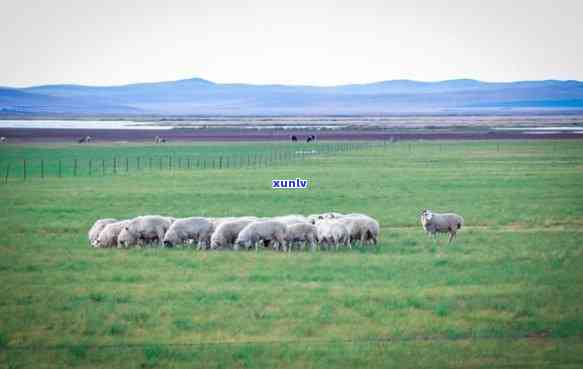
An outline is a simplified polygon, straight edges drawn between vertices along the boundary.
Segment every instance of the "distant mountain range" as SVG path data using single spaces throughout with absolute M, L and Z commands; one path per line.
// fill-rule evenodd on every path
M 129 84 L 120 86 L 47 85 L 24 88 L 0 87 L 0 115 L 56 115 L 96 116 L 127 115 L 360 115 L 418 113 L 469 113 L 535 111 L 564 111 L 583 110 L 583 82 L 550 80 L 495 83 L 466 79 L 451 80 L 438 82 L 423 82 L 408 80 L 395 80 L 364 84 L 351 84 L 327 87 L 296 85 L 221 84 L 198 78 L 166 82 Z

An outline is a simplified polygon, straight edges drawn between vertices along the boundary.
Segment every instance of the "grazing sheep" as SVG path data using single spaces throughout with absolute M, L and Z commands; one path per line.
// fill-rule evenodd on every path
M 122 230 L 126 227 L 130 220 L 123 220 L 112 223 L 106 225 L 100 233 L 98 237 L 93 246 L 93 247 L 98 248 L 104 248 L 115 247 L 118 243 L 118 237 Z
M 223 222 L 216 228 L 211 237 L 210 246 L 211 249 L 223 248 L 231 245 L 234 243 L 242 229 L 255 220 L 245 218 L 243 219 L 237 219 Z
M 286 251 L 286 244 L 285 240 L 286 232 L 286 225 L 282 222 L 271 220 L 264 221 L 256 221 L 249 224 L 243 228 L 236 239 L 234 249 L 237 250 L 241 247 L 251 248 L 253 245 L 257 251 L 259 241 L 267 244 L 270 242 L 276 242 L 279 247 L 284 251 Z
M 283 223 L 288 226 L 294 224 L 300 224 L 302 223 L 309 224 L 310 222 L 308 218 L 302 215 L 287 215 L 283 216 L 280 216 L 274 217 L 269 220 L 271 220 Z
M 0 144 L 8 143 L 7 142 L 7 138 L 3 136 L 1 137 L 0 138 Z
M 91 246 L 95 246 L 97 240 L 102 230 L 109 224 L 113 223 L 117 221 L 117 219 L 109 218 L 105 218 L 107 219 L 100 219 L 96 221 L 90 229 L 88 233 L 88 238 Z
M 302 250 L 307 243 L 309 243 L 312 251 L 315 251 L 317 244 L 318 239 L 316 226 L 310 224 L 300 223 L 289 225 L 288 224 L 286 232 L 286 242 L 291 251 L 292 245 L 299 244 Z
M 348 230 L 346 226 L 337 220 L 333 219 L 329 219 L 327 220 L 323 220 L 317 223 L 316 228 L 317 228 L 318 240 L 322 246 L 327 245 L 333 245 L 337 250 L 340 244 L 347 246 L 351 249 L 350 240 L 350 235 Z
M 437 233 L 449 233 L 448 243 L 449 245 L 456 236 L 458 230 L 461 229 L 464 223 L 464 219 L 460 215 L 453 213 L 434 213 L 429 209 L 424 209 L 421 214 L 421 222 L 425 231 L 432 235 L 435 240 Z
M 135 246 L 142 247 L 148 244 L 151 244 L 157 241 L 156 237 L 150 238 L 145 238 L 139 237 L 131 233 L 131 232 L 124 228 L 119 234 L 117 240 L 118 240 L 117 245 L 118 248 L 127 248 L 131 246 Z
M 124 227 L 128 234 L 124 234 L 123 241 L 119 246 L 127 246 L 137 244 L 139 240 L 154 240 L 160 244 L 162 244 L 165 234 L 176 218 L 166 217 L 155 215 L 148 215 L 146 216 L 140 216 L 133 219 Z
M 178 244 L 185 244 L 187 241 L 192 240 L 198 244 L 199 249 L 204 245 L 210 244 L 210 239 L 213 229 L 213 225 L 207 218 L 199 217 L 189 217 L 191 218 L 178 219 L 174 221 L 166 233 L 163 240 L 164 246 L 168 247 L 172 247 Z
M 377 220 L 365 214 L 352 213 L 354 214 L 348 214 L 339 219 L 338 220 L 348 228 L 350 236 L 350 241 L 354 243 L 358 242 L 363 245 L 368 243 L 377 244 L 380 232 L 380 226 Z

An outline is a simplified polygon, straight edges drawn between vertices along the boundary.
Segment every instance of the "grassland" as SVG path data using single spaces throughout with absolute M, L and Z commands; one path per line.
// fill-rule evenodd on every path
M 583 270 L 583 146 L 578 142 L 486 142 L 403 143 L 271 163 L 269 167 L 154 171 L 131 171 L 113 176 L 84 176 L 10 181 L 0 186 L 0 368 L 104 368 L 249 368 L 253 367 L 326 368 L 402 367 L 429 368 L 490 368 L 503 367 L 580 368 L 583 364 Z M 383 228 L 380 247 L 337 252 L 297 253 L 290 256 L 272 252 L 198 252 L 189 249 L 95 250 L 87 246 L 86 232 L 95 218 L 110 216 L 121 218 L 147 213 L 187 215 L 269 215 L 331 211 L 364 211 L 378 218 Z M 453 246 L 435 245 L 417 225 L 419 210 L 426 207 L 463 213 L 467 225 Z M 4 162 L 28 155 L 39 158 L 72 155 L 102 157 L 112 153 L 109 146 L 5 146 L 0 151 Z M 209 150 L 227 155 L 266 149 L 260 144 L 201 144 L 168 146 L 164 150 L 185 150 L 190 156 Z M 310 178 L 309 191 L 271 191 L 271 178 Z M 148 155 L 151 146 L 132 146 L 118 155 Z

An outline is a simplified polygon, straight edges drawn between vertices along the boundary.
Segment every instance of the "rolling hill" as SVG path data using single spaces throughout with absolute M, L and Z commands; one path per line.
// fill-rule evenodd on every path
M 394 80 L 363 84 L 354 84 L 331 86 L 221 84 L 198 78 L 152 83 L 141 83 L 118 86 L 48 85 L 21 88 L 0 87 L 0 114 L 91 115 L 95 116 L 104 115 L 355 115 L 374 114 L 515 112 L 539 110 L 559 112 L 564 111 L 583 110 L 583 82 L 550 80 L 495 83 L 464 79 L 435 82 L 423 82 L 408 80 Z

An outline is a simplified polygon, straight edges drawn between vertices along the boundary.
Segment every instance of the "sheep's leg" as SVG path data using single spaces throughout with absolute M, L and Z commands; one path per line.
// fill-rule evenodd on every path
M 450 233 L 449 231 L 448 245 L 452 243 L 453 240 L 456 236 L 456 232 L 452 231 Z
M 157 236 L 159 245 L 163 246 L 163 242 L 165 233 L 164 230 L 160 229 L 157 232 Z
M 311 250 L 312 252 L 316 251 L 316 246 L 317 248 L 315 241 L 313 240 L 310 241 Z

